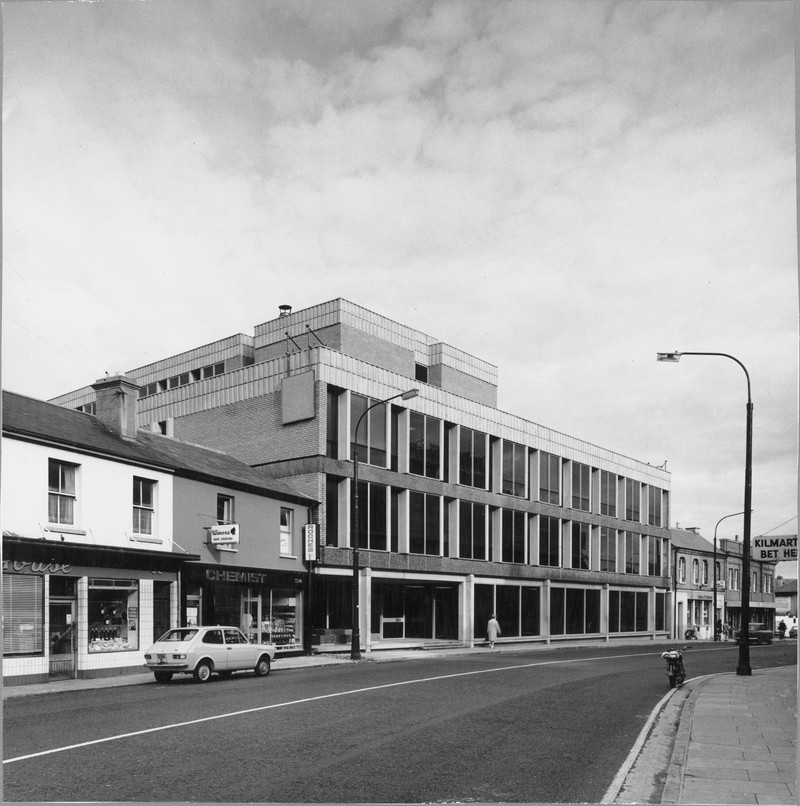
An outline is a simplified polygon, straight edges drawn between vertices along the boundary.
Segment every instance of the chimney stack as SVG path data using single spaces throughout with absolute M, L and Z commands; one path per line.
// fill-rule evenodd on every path
M 292 311 L 292 306 L 287 304 L 282 304 L 284 305 L 279 305 L 279 318 L 285 317 L 290 315 Z
M 97 380 L 92 386 L 96 394 L 96 416 L 101 423 L 126 439 L 135 439 L 137 434 L 136 411 L 139 387 L 135 382 L 123 375 L 115 375 Z

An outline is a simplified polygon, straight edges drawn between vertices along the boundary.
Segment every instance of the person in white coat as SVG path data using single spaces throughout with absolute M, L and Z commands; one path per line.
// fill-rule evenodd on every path
M 490 648 L 493 648 L 497 638 L 501 633 L 501 628 L 494 614 L 492 614 L 487 624 L 487 638 Z

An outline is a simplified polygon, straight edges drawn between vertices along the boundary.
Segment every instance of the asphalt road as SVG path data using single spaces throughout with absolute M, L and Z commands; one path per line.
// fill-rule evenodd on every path
M 528 802 L 600 802 L 654 707 L 668 689 L 660 645 L 493 651 L 407 661 L 356 664 L 281 671 L 277 663 L 267 679 L 246 676 L 199 685 L 186 678 L 164 685 L 155 684 L 8 700 L 4 705 L 4 801 L 377 802 L 505 801 Z M 738 647 L 724 644 L 695 644 L 685 655 L 689 678 L 737 668 Z M 753 669 L 796 663 L 796 643 L 750 648 Z

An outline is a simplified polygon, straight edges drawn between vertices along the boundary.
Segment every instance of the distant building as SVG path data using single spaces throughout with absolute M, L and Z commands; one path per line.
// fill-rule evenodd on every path
M 778 577 L 776 581 L 775 599 L 776 613 L 779 615 L 788 615 L 797 617 L 798 613 L 797 584 L 797 579 L 783 579 Z
M 558 432 L 497 408 L 497 368 L 488 362 L 341 298 L 295 312 L 283 305 L 279 316 L 255 328 L 254 336 L 236 335 L 127 372 L 140 387 L 138 425 L 230 454 L 321 502 L 315 516 L 319 539 L 316 558 L 308 560 L 312 598 L 310 625 L 314 650 L 342 649 L 351 640 L 354 540 L 359 546 L 357 574 L 361 644 L 364 650 L 455 641 L 463 646 L 484 641 L 487 618 L 496 612 L 504 640 L 554 641 L 579 638 L 609 641 L 623 636 L 647 639 L 671 634 L 673 611 L 669 543 L 670 475 L 663 469 Z M 95 391 L 88 387 L 56 398 L 58 405 L 92 411 Z M 359 456 L 359 519 L 353 521 L 353 449 Z M 399 396 L 415 387 L 420 393 L 411 400 Z M 598 405 L 587 389 L 586 406 Z M 246 612 L 244 593 L 238 606 Z
M 253 637 L 272 639 L 288 650 L 302 646 L 304 567 L 300 557 L 304 527 L 316 502 L 281 482 L 223 454 L 136 428 L 137 386 L 124 377 L 112 377 L 94 383 L 96 417 L 8 392 L 3 393 L 2 474 L 3 526 L 3 678 L 5 684 L 43 682 L 57 678 L 105 676 L 143 670 L 144 652 L 157 636 L 188 618 L 244 627 Z

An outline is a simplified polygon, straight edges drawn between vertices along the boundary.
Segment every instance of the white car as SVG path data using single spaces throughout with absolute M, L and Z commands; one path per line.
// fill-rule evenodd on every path
M 236 671 L 252 670 L 256 676 L 265 676 L 269 674 L 276 652 L 276 647 L 271 644 L 252 644 L 237 627 L 215 625 L 199 627 L 185 627 L 170 629 L 155 642 L 144 654 L 146 664 L 153 672 L 158 683 L 168 683 L 174 674 L 192 674 L 196 682 L 207 682 L 214 672 L 223 678 L 228 678 Z

